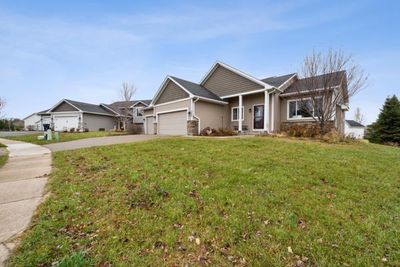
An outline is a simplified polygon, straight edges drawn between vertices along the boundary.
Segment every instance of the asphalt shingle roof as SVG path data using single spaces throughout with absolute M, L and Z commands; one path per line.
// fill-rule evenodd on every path
M 102 104 L 104 105 L 111 109 L 120 115 L 125 115 L 121 113 L 121 108 L 129 108 L 133 105 L 139 102 L 141 102 L 147 105 L 148 106 L 151 102 L 151 100 L 135 100 L 131 101 L 117 101 L 110 104 Z M 131 112 L 128 113 L 131 114 Z
M 365 126 L 358 122 L 354 120 L 346 120 L 347 123 L 352 127 L 365 127 Z
M 71 100 L 66 99 L 66 101 L 73 105 L 84 112 L 93 113 L 97 113 L 107 115 L 114 115 L 109 111 L 99 105 L 98 105 Z
M 41 114 L 45 114 L 50 110 L 48 109 L 41 111 L 36 113 L 36 114 L 41 115 Z
M 171 76 L 171 77 L 183 87 L 191 93 L 196 96 L 203 97 L 210 99 L 216 100 L 223 101 L 220 97 L 216 95 L 204 87 L 198 84 L 179 78 Z
M 292 93 L 310 90 L 311 89 L 326 88 L 327 86 L 331 87 L 335 86 L 339 86 L 346 78 L 346 72 L 344 71 L 340 71 L 338 72 L 334 72 L 329 74 L 325 74 L 307 78 L 300 79 L 295 82 L 287 88 L 284 92 L 284 94 L 288 93 Z
M 280 86 L 284 83 L 290 78 L 297 73 L 290 73 L 292 74 L 281 75 L 283 76 L 278 76 L 268 77 L 260 80 L 266 83 L 275 87 L 279 87 Z

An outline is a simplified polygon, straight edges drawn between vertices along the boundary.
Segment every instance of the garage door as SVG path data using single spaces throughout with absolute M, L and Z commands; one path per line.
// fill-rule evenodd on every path
M 154 119 L 151 115 L 151 117 L 146 117 L 146 134 L 154 134 Z
M 178 112 L 173 112 L 169 113 L 161 114 L 158 115 L 158 133 L 160 134 L 171 135 L 186 135 L 187 133 L 187 111 L 180 111 Z
M 79 116 L 54 116 L 53 118 L 54 126 L 54 130 L 57 131 L 68 131 L 72 128 L 74 128 L 76 130 L 78 128 Z

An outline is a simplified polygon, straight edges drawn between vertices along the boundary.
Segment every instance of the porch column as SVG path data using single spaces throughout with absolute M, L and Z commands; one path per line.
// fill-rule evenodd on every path
M 264 131 L 269 132 L 269 117 L 270 119 L 269 112 L 269 95 L 268 91 L 265 91 L 264 104 Z
M 238 120 L 239 118 L 238 125 L 238 131 L 241 132 L 242 132 L 242 122 L 243 118 L 242 117 L 242 110 L 243 106 L 242 99 L 242 95 L 239 95 L 239 99 L 238 114 Z
M 274 132 L 274 125 L 275 109 L 275 94 L 272 94 L 271 97 L 272 97 L 271 102 L 271 124 L 270 128 L 271 132 Z

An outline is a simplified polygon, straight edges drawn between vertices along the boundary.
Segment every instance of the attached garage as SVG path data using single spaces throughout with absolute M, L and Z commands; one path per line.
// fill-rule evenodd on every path
M 184 111 L 177 111 L 165 113 L 158 114 L 158 134 L 163 135 L 187 135 L 187 125 L 188 115 L 187 110 L 182 110 Z
M 79 126 L 79 115 L 55 115 L 53 116 L 54 130 L 57 131 L 68 131 L 73 128 L 73 129 L 77 130 Z
M 148 134 L 153 135 L 154 133 L 154 120 L 153 116 L 149 116 L 145 117 L 145 133 Z
M 42 115 L 44 129 L 46 125 L 56 131 L 71 131 L 72 129 L 76 131 L 82 131 L 86 130 L 93 131 L 99 131 L 99 129 L 110 130 L 115 129 L 117 120 L 115 112 L 114 113 L 103 105 L 97 105 L 81 102 L 71 100 L 63 99 L 53 107 L 47 111 L 48 117 L 50 119 L 49 124 L 46 124 Z

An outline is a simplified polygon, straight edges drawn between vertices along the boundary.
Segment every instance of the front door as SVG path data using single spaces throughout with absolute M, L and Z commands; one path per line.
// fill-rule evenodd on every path
M 256 130 L 260 130 L 264 129 L 264 105 L 256 105 L 255 107 L 254 105 L 253 118 L 253 129 Z

